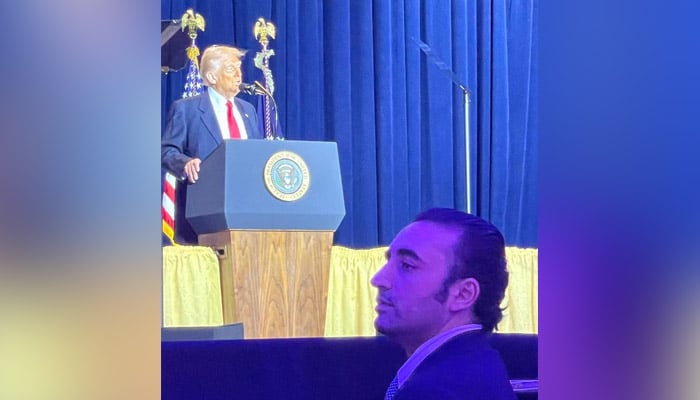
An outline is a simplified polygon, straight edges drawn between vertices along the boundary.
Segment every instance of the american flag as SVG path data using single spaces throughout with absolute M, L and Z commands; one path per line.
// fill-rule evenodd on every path
M 200 94 L 203 86 L 201 77 L 199 69 L 195 61 L 190 59 L 189 63 L 189 67 L 184 88 L 184 91 L 182 95 L 182 98 L 192 97 Z
M 174 229 L 175 199 L 176 178 L 171 174 L 166 172 L 164 183 L 164 190 L 162 198 L 162 205 L 161 209 L 162 217 L 162 231 L 168 238 L 173 245 L 176 245 L 174 238 Z
M 176 178 L 170 173 L 166 171 L 164 182 L 164 189 L 162 199 L 162 231 L 173 245 L 177 245 L 174 240 L 174 236 L 175 228 L 174 224 L 175 218 L 175 192 L 177 184 Z M 192 97 L 200 94 L 203 86 L 201 77 L 196 60 L 190 59 L 189 66 L 183 93 L 182 98 Z

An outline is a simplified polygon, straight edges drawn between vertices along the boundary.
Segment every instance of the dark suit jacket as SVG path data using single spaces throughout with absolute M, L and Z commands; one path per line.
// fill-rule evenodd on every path
M 393 400 L 424 400 L 428 399 L 455 400 L 477 399 L 500 400 L 516 400 L 515 395 L 510 384 L 506 369 L 497 351 L 489 346 L 486 334 L 479 332 L 467 332 L 450 339 L 428 356 L 416 369 L 396 394 Z
M 181 179 L 185 178 L 184 165 L 192 158 L 206 159 L 218 146 L 222 141 L 222 135 L 207 91 L 200 95 L 175 101 L 171 107 L 166 128 L 162 136 L 161 147 L 161 153 L 162 167 Z M 176 192 L 175 225 L 175 240 L 179 243 L 197 244 L 197 236 L 185 219 L 186 184 L 184 180 L 178 184 Z M 247 133 L 249 139 L 263 139 L 258 127 L 257 115 L 253 105 L 235 97 L 234 102 L 243 119 Z

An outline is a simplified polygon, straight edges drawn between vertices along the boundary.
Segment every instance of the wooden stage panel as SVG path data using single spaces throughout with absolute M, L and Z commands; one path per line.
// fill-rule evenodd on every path
M 222 232 L 200 235 L 199 239 L 200 245 L 213 247 L 219 255 L 221 271 L 222 303 L 225 324 L 243 322 L 246 338 L 305 337 L 324 336 L 327 292 L 333 232 L 303 231 L 256 231 L 230 230 Z

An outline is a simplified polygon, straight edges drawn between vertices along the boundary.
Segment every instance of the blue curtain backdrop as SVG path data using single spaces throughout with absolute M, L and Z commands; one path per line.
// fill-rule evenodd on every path
M 270 45 L 276 52 L 270 61 L 275 80 L 282 129 L 288 140 L 317 140 L 338 142 L 347 213 L 334 238 L 337 244 L 358 248 L 389 244 L 393 236 L 419 212 L 430 207 L 451 207 L 467 210 L 463 93 L 431 59 L 422 53 L 415 40 L 423 41 L 472 91 L 470 114 L 473 196 L 476 213 L 500 227 L 510 245 L 537 247 L 536 0 L 472 0 L 466 1 L 426 0 L 341 0 L 331 1 L 309 0 L 162 0 L 162 19 L 178 19 L 189 7 L 202 14 L 208 24 L 196 41 L 201 50 L 211 44 L 230 44 L 249 50 L 243 64 L 244 81 L 262 80 L 251 59 L 260 48 L 252 33 L 254 23 L 260 16 L 277 25 L 277 35 Z M 163 127 L 170 104 L 182 95 L 186 70 L 161 76 Z

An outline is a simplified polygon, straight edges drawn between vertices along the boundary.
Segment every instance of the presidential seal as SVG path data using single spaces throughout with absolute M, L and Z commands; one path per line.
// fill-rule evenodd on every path
M 265 186 L 272 195 L 278 199 L 284 201 L 295 201 L 303 197 L 309 188 L 310 180 L 310 176 L 308 168 L 304 160 L 298 155 L 289 151 L 281 151 L 272 155 L 265 164 L 264 171 L 264 178 Z

